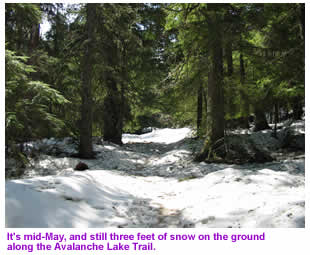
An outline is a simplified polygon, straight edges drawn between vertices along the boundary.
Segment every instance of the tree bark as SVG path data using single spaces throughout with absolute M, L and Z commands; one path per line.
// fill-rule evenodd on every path
M 30 40 L 29 51 L 29 55 L 31 55 L 32 51 L 33 53 L 33 50 L 37 48 L 39 44 L 40 34 L 40 24 L 33 24 L 31 29 Z
M 254 132 L 260 131 L 261 130 L 270 129 L 270 128 L 267 121 L 264 110 L 263 111 L 262 107 L 257 104 L 254 111 L 255 116 L 255 120 L 254 125 L 255 125 L 254 130 Z
M 273 132 L 274 136 L 275 137 L 277 138 L 277 125 L 279 121 L 279 104 L 277 100 L 274 105 L 274 134 Z
M 225 52 L 226 61 L 227 65 L 227 76 L 231 76 L 233 73 L 233 66 L 232 49 L 232 42 L 230 38 L 226 43 Z
M 117 87 L 116 81 L 112 77 L 108 77 L 106 81 L 107 85 L 108 93 L 105 99 L 104 104 L 104 113 L 103 120 L 104 118 L 103 138 L 105 141 L 109 141 L 118 144 L 122 144 L 122 120 L 123 122 L 122 115 L 122 99 Z
M 302 98 L 300 97 L 295 97 L 292 103 L 293 111 L 293 119 L 296 120 L 300 120 L 302 119 L 303 111 L 303 107 Z
M 231 117 L 235 115 L 236 111 L 236 106 L 234 102 L 234 100 L 238 93 L 236 89 L 232 87 L 230 82 L 229 82 L 224 85 L 226 86 L 227 90 L 226 90 L 229 95 L 225 100 L 225 113 L 226 113 Z M 228 31 L 227 34 L 228 38 L 225 45 L 225 57 L 227 68 L 227 76 L 229 79 L 229 81 L 232 80 L 232 76 L 234 71 L 233 65 L 232 48 L 232 38 L 231 31 Z M 225 129 L 226 127 L 226 119 L 225 121 Z
M 201 130 L 202 116 L 203 100 L 203 88 L 201 82 L 200 84 L 197 93 L 197 136 L 200 137 L 201 135 Z
M 82 62 L 82 85 L 81 96 L 82 100 L 81 111 L 80 136 L 79 156 L 82 158 L 93 158 L 92 135 L 92 81 L 93 65 L 94 47 L 95 33 L 96 21 L 95 17 L 96 13 L 96 4 L 86 4 L 86 20 L 87 42 L 85 43 L 84 56 Z
M 196 158 L 197 161 L 201 161 L 216 156 L 224 156 L 217 150 L 223 145 L 224 131 L 224 109 L 223 86 L 223 57 L 222 38 L 221 17 L 215 10 L 210 17 L 212 17 L 209 23 L 209 31 L 212 31 L 214 36 L 211 41 L 211 56 L 212 64 L 208 79 L 208 111 L 209 109 L 208 117 L 208 121 L 209 129 L 203 150 Z
M 305 5 L 304 3 L 300 3 L 298 4 L 299 10 L 299 15 L 301 30 L 301 37 L 303 41 L 305 37 Z
M 249 100 L 246 89 L 245 84 L 245 72 L 244 61 L 242 51 L 240 54 L 240 78 L 241 88 L 240 93 L 242 101 L 242 114 L 247 122 L 248 123 L 244 123 L 247 128 L 249 128 L 249 124 L 247 120 L 248 120 L 249 114 L 250 109 Z
M 239 56 L 240 66 L 240 83 L 243 84 L 245 83 L 245 71 L 244 64 L 243 55 L 241 51 L 240 54 L 240 58 Z

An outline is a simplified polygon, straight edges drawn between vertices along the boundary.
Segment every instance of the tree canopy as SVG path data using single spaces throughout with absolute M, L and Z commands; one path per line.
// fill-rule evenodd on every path
M 93 157 L 92 136 L 101 136 L 105 140 L 121 144 L 123 132 L 140 132 L 144 127 L 191 126 L 197 130 L 197 136 L 205 138 L 205 149 L 197 156 L 198 161 L 217 156 L 225 157 L 220 151 L 225 135 L 225 130 L 237 124 L 247 129 L 253 117 L 256 131 L 269 128 L 269 123 L 276 123 L 286 115 L 299 120 L 303 115 L 305 73 L 305 5 L 301 3 L 281 4 L 262 3 L 258 4 L 223 3 L 219 4 L 200 3 L 146 4 L 138 3 L 114 4 L 110 3 L 82 4 L 6 3 L 5 9 L 6 77 L 6 148 L 28 140 L 54 136 L 59 137 L 72 136 L 80 140 L 80 157 Z M 43 35 L 40 24 L 50 23 L 50 29 Z

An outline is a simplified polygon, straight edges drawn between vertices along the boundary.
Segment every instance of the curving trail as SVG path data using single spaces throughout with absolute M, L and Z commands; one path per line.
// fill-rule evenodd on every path
M 6 181 L 6 227 L 13 227 L 178 227 L 304 227 L 305 196 L 304 181 L 304 157 L 263 164 L 255 164 L 239 166 L 235 165 L 196 163 L 192 162 L 192 152 L 199 149 L 200 143 L 186 137 L 190 135 L 190 129 L 158 129 L 151 133 L 139 136 L 135 135 L 124 135 L 124 147 L 106 143 L 96 145 L 94 149 L 98 152 L 96 160 L 84 160 L 91 169 L 81 172 L 76 172 L 72 169 L 79 159 L 64 157 L 56 157 L 44 155 L 27 170 L 25 179 Z

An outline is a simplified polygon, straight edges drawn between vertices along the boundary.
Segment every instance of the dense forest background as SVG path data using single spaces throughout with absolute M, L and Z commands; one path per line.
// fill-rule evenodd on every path
M 99 136 L 108 141 L 121 145 L 123 132 L 140 133 L 147 127 L 172 127 L 191 126 L 195 128 L 197 136 L 205 139 L 205 145 L 197 160 L 218 156 L 226 157 L 219 151 L 227 129 L 239 127 L 246 128 L 253 122 L 255 131 L 267 129 L 272 122 L 275 136 L 277 136 L 277 123 L 284 119 L 301 119 L 304 111 L 305 55 L 305 5 L 300 3 L 288 4 L 208 4 L 204 3 L 170 4 L 50 4 L 6 3 L 5 8 L 5 70 L 6 114 L 5 118 L 6 136 L 6 152 L 21 158 L 23 149 L 19 145 L 27 141 L 49 137 L 75 137 L 79 142 L 79 158 L 93 158 L 92 137 Z M 44 20 L 52 25 L 46 34 L 41 34 L 40 27 Z

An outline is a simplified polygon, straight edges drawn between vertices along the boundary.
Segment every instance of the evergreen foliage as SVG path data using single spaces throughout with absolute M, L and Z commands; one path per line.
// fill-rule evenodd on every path
M 56 90 L 49 85 L 41 81 L 31 80 L 31 74 L 35 72 L 34 68 L 26 63 L 28 58 L 25 56 L 18 56 L 12 51 L 6 49 L 6 85 L 5 89 L 6 95 L 6 141 L 8 146 L 12 143 L 27 141 L 31 139 L 35 139 L 58 134 L 64 126 L 63 121 L 48 111 L 49 105 L 54 104 L 61 105 L 69 102 Z
M 270 123 L 276 123 L 286 115 L 298 119 L 302 118 L 304 102 L 305 31 L 304 4 L 251 4 L 231 3 L 213 4 L 205 3 L 141 4 L 47 4 L 7 3 L 5 10 L 6 60 L 6 138 L 7 146 L 33 139 L 52 136 L 73 136 L 81 139 L 80 147 L 87 139 L 87 158 L 91 153 L 91 136 L 101 136 L 106 140 L 121 144 L 122 132 L 139 132 L 147 126 L 192 126 L 196 128 L 197 136 L 206 138 L 206 146 L 198 159 L 215 156 L 225 157 L 224 153 L 215 153 L 223 144 L 226 129 L 238 127 L 249 128 L 249 120 L 255 115 L 254 130 L 268 129 Z M 43 36 L 41 29 L 42 21 L 50 23 L 50 29 Z

